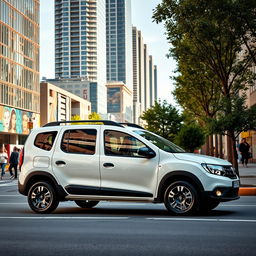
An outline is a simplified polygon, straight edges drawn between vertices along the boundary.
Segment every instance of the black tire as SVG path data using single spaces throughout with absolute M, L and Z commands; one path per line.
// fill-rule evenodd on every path
M 52 212 L 56 209 L 59 203 L 59 201 L 56 193 L 52 185 L 45 181 L 39 181 L 31 186 L 29 190 L 27 199 L 30 207 L 34 212 L 43 214 Z
M 220 201 L 219 200 L 211 199 L 207 199 L 207 202 L 205 199 L 200 205 L 200 211 L 203 212 L 208 212 L 212 210 L 217 207 L 220 203 Z
M 82 200 L 75 200 L 75 202 L 79 207 L 84 208 L 92 208 L 98 204 L 100 202 L 98 201 Z
M 198 208 L 198 194 L 195 188 L 189 183 L 185 181 L 175 181 L 167 187 L 167 188 L 164 195 L 164 202 L 165 206 L 170 213 L 174 215 L 188 215 L 194 213 Z

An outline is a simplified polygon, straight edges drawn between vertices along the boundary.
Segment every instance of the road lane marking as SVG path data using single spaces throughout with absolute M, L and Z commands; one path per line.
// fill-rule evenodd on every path
M 20 216 L 15 217 L 7 216 L 0 216 L 0 219 L 37 219 L 46 219 L 50 220 L 52 219 L 56 220 L 58 219 L 63 220 L 67 219 L 82 220 L 127 220 L 131 218 L 129 217 L 71 217 L 65 216 L 67 217 L 61 216 L 63 217 L 53 216 L 35 217 L 26 217 Z
M 7 216 L 0 216 L 0 219 L 10 219 L 37 220 L 86 220 L 133 220 L 136 218 L 132 217 L 75 217 L 61 216 L 63 217 L 57 216 L 39 216 L 31 217 L 19 216 L 15 217 Z M 216 219 L 204 218 L 206 219 L 200 218 L 195 218 L 197 219 L 191 218 L 142 218 L 146 220 L 161 221 L 180 221 L 201 222 L 235 222 L 252 223 L 256 223 L 256 219 Z
M 187 221 L 204 222 L 243 222 L 256 223 L 256 219 L 223 219 L 202 218 L 145 218 L 148 220 L 165 221 Z
M 219 205 L 218 207 L 256 207 L 256 205 L 252 204 L 253 205 Z M 215 208 L 217 209 L 217 207 Z
M 22 204 L 29 204 L 26 202 L 22 203 L 18 202 L 16 203 L 12 203 L 6 202 L 8 203 L 0 203 L 0 205 L 9 205 Z
M 15 194 L 17 195 L 0 195 L 0 197 L 24 197 L 24 196 L 20 194 Z
M 0 184 L 0 187 L 7 187 L 14 186 L 18 186 L 18 184 L 16 183 L 3 183 L 5 184 Z

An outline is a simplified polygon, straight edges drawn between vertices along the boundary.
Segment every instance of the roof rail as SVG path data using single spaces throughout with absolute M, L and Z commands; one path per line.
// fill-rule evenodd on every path
M 116 122 L 108 120 L 71 120 L 69 121 L 60 121 L 50 122 L 44 125 L 43 127 L 55 126 L 59 126 L 62 124 L 81 123 L 98 123 L 106 125 L 110 125 L 115 126 L 122 127 L 124 126 Z
M 133 123 L 118 123 L 121 125 L 130 127 L 139 128 L 145 130 L 145 128 L 143 128 L 143 127 Z

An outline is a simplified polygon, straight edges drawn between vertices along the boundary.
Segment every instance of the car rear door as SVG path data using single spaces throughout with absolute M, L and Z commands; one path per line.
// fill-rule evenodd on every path
M 52 163 L 53 171 L 58 180 L 65 189 L 71 194 L 83 195 L 95 191 L 99 190 L 100 186 L 99 154 L 99 135 L 100 127 L 90 126 L 91 125 L 82 126 L 74 125 L 74 128 L 63 128 L 53 154 Z

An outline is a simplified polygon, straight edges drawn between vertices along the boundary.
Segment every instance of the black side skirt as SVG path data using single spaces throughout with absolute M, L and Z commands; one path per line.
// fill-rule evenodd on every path
M 128 190 L 118 189 L 107 188 L 88 186 L 73 185 L 69 185 L 65 187 L 66 191 L 70 194 L 79 195 L 90 195 L 107 196 L 134 197 L 152 197 L 154 196 L 150 193 L 145 192 Z

